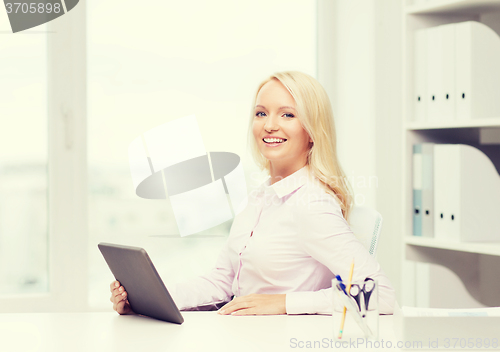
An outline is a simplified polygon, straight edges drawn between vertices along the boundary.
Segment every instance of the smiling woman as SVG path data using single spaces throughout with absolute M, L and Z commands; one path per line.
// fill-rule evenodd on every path
M 251 149 L 255 160 L 259 167 L 268 171 L 273 183 L 291 174 L 286 168 L 297 170 L 307 164 L 309 169 L 320 182 L 325 191 L 337 199 L 341 207 L 343 215 L 348 221 L 352 200 L 350 186 L 338 160 L 337 153 L 335 126 L 330 101 L 324 89 L 312 76 L 299 72 L 280 72 L 263 81 L 258 88 L 255 100 L 256 111 L 250 120 L 250 128 L 253 132 L 253 138 L 249 138 Z M 259 127 L 268 132 L 265 137 L 283 136 L 288 133 L 293 139 L 287 149 L 283 148 L 283 158 L 281 163 L 277 153 L 270 153 L 263 147 L 270 144 L 263 144 L 256 134 Z M 265 110 L 264 104 L 268 104 L 268 108 L 277 110 L 270 112 Z M 275 114 L 283 118 L 279 119 L 274 116 L 267 116 Z
M 259 91 L 256 101 L 257 103 L 252 128 L 254 137 L 260 152 L 264 158 L 270 161 L 272 182 L 278 181 L 275 177 L 285 177 L 299 169 L 306 164 L 308 151 L 312 144 L 312 140 L 302 126 L 296 112 L 294 99 L 288 90 L 277 79 L 272 79 L 263 86 Z
M 269 172 L 270 178 L 249 195 L 248 206 L 235 217 L 226 244 L 219 255 L 215 268 L 207 274 L 177 285 L 172 292 L 172 297 L 181 310 L 220 308 L 219 313 L 237 315 L 284 314 L 331 314 L 333 309 L 340 310 L 340 306 L 332 307 L 331 281 L 335 275 L 347 276 L 352 260 L 357 265 L 352 280 L 362 281 L 369 277 L 379 281 L 379 309 L 382 314 L 392 314 L 395 298 L 394 291 L 388 279 L 376 261 L 354 235 L 347 220 L 352 203 L 348 185 L 337 158 L 335 131 L 331 106 L 325 91 L 315 79 L 301 72 L 279 72 L 260 84 L 256 94 L 249 132 L 255 159 L 261 168 Z M 111 300 L 116 311 L 121 314 L 131 313 L 126 291 L 117 281 L 111 284 Z

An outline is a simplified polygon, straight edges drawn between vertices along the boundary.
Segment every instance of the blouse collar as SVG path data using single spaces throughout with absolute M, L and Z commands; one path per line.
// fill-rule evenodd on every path
M 265 191 L 268 192 L 273 190 L 279 198 L 283 197 L 290 194 L 305 184 L 306 184 L 309 178 L 308 168 L 307 165 L 292 174 L 279 181 L 278 181 L 271 185 L 271 177 L 268 178 L 263 185 Z

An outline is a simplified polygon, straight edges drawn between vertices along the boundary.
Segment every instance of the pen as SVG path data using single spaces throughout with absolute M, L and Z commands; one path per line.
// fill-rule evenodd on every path
M 346 287 L 343 283 L 342 279 L 341 279 L 340 275 L 336 275 L 336 278 L 339 283 L 339 285 L 342 290 L 345 294 L 347 294 Z
M 338 339 L 341 339 L 343 334 L 343 329 L 344 327 L 346 314 L 347 308 L 348 307 L 344 306 L 342 318 L 339 332 Z M 343 287 L 343 289 L 346 294 L 350 291 L 351 284 L 353 275 L 354 265 L 354 258 L 351 264 L 351 266 L 349 276 L 349 280 L 348 282 L 347 293 Z M 338 281 L 339 280 L 340 276 L 339 275 Z

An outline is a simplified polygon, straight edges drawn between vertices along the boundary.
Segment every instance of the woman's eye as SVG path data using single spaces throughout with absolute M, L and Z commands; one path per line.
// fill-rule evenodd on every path
M 289 113 L 285 113 L 284 116 L 288 118 L 292 118 L 295 116 L 293 114 Z
M 264 117 L 265 115 L 265 113 L 263 112 L 257 112 L 256 115 L 258 117 Z

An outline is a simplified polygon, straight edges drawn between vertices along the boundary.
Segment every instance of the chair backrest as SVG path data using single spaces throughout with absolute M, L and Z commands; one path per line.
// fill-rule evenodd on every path
M 351 211 L 350 218 L 350 226 L 355 235 L 367 248 L 372 256 L 376 256 L 377 247 L 381 231 L 382 221 L 382 215 L 372 208 L 365 206 L 354 206 Z

